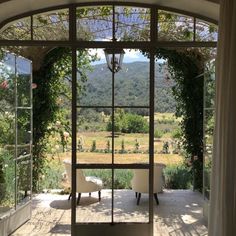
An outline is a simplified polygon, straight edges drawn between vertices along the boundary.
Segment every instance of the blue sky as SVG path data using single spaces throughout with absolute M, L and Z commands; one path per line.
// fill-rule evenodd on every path
M 130 63 L 139 61 L 145 62 L 149 62 L 149 59 L 144 56 L 143 55 L 139 50 L 129 49 L 124 49 L 125 53 L 123 63 Z M 92 65 L 102 64 L 106 63 L 105 55 L 103 49 L 89 49 L 91 55 L 92 55 L 96 53 L 100 59 L 100 60 L 97 61 L 92 63 Z M 158 60 L 159 63 L 163 63 L 164 60 L 160 60 L 162 59 Z
M 148 62 L 149 60 L 140 53 L 140 51 L 136 50 L 125 49 L 125 53 L 123 62 L 126 63 L 131 63 L 137 61 L 144 61 Z M 97 53 L 97 55 L 101 59 L 93 63 L 93 65 L 106 63 L 105 57 L 103 49 L 90 49 L 90 53 L 93 54 Z

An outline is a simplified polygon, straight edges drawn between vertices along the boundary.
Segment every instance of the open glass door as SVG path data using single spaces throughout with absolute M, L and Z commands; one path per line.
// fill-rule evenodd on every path
M 109 50 L 99 49 L 90 49 L 88 50 L 77 50 L 76 56 L 84 53 L 94 58 L 86 79 L 78 68 L 76 83 L 77 90 L 73 97 L 76 101 L 73 118 L 73 137 L 77 139 L 74 141 L 72 175 L 73 180 L 72 187 L 72 235 L 97 235 L 106 233 L 106 235 L 153 235 L 153 180 L 152 176 L 153 160 L 153 130 L 152 125 L 154 112 L 152 104 L 154 94 L 150 89 L 154 74 L 150 72 L 150 60 L 138 50 L 130 49 L 124 49 L 124 58 L 122 69 L 117 70 L 117 58 L 115 54 L 116 49 L 109 49 L 110 69 L 105 59 L 105 53 Z M 81 189 L 80 183 L 84 178 L 88 181 L 96 182 L 94 190 Z M 141 172 L 143 173 L 137 181 L 140 186 L 146 188 L 142 193 L 135 189 L 134 176 Z M 101 187 L 100 179 L 103 183 Z M 141 71 L 140 75 L 137 71 Z
M 26 59 L 9 53 L 5 53 L 0 64 L 0 97 L 1 113 L 0 118 L 1 122 L 0 147 L 0 180 L 1 184 L 0 217 L 5 218 L 0 223 L 5 225 L 3 227 L 4 231 L 2 235 L 7 235 L 16 229 L 30 218 L 31 214 L 32 166 L 32 156 L 31 154 L 32 146 L 32 72 L 31 61 Z
M 215 121 L 215 94 L 216 90 L 215 69 L 215 60 L 211 60 L 213 61 L 208 62 L 205 67 L 204 80 L 204 123 L 203 121 L 204 129 L 204 156 L 203 179 L 203 194 L 205 202 L 204 205 L 204 217 L 207 222 L 209 218 L 208 216 L 208 212 L 210 196 L 210 182 L 212 164 L 213 144 L 214 131 Z

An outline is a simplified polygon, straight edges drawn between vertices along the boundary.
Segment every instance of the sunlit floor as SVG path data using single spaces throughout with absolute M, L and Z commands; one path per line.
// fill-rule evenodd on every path
M 163 193 L 158 195 L 160 203 L 158 206 L 154 205 L 155 218 L 154 231 L 156 236 L 182 236 L 180 235 L 189 236 L 203 236 L 207 235 L 207 229 L 204 225 L 202 212 L 203 200 L 201 194 L 190 190 L 165 190 Z M 39 194 L 34 197 L 33 204 L 32 218 L 15 232 L 11 235 L 18 236 L 36 236 L 40 235 L 44 236 L 65 235 L 70 235 L 70 222 L 71 216 L 70 205 L 70 201 L 68 201 L 68 195 L 44 194 Z M 134 192 L 130 190 L 116 190 L 114 197 L 114 221 L 121 222 L 142 222 L 148 221 L 148 196 L 142 196 L 139 207 L 137 206 Z M 98 198 L 97 193 L 93 193 L 91 197 L 86 194 L 82 195 L 80 206 L 77 207 L 77 222 L 109 222 L 111 218 L 111 212 L 110 208 L 111 204 L 111 190 L 102 190 L 102 201 L 98 203 Z

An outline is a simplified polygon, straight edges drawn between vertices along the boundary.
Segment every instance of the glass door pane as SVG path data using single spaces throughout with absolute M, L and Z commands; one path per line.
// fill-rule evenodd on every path
M 203 190 L 204 198 L 209 200 L 210 198 L 210 184 L 211 168 L 212 164 L 213 146 L 214 127 L 215 123 L 215 94 L 216 90 L 215 85 L 216 87 L 215 74 L 215 60 L 211 60 L 213 61 L 208 62 L 205 67 L 204 82 L 204 168 L 203 175 L 204 179 L 203 184 L 204 182 Z
M 15 156 L 15 56 L 10 54 L 6 53 L 3 57 L 0 62 L 0 131 L 0 194 L 0 218 L 2 218 L 10 209 L 14 208 L 15 204 L 15 164 L 14 160 Z
M 31 154 L 32 136 L 32 67 L 31 62 L 21 57 L 16 57 L 16 86 L 16 116 L 17 120 L 16 125 L 16 163 L 16 204 L 19 206 L 24 204 L 30 200 L 31 198 L 32 158 Z
M 149 59 L 143 56 L 142 51 L 131 49 L 125 49 L 124 62 L 119 70 L 115 70 L 119 57 L 115 49 L 109 48 L 110 55 L 106 55 L 109 63 L 105 59 L 105 51 L 101 49 L 76 50 L 77 63 L 76 86 L 77 84 L 76 98 L 76 125 L 76 152 L 76 166 L 73 166 L 77 186 L 73 188 L 74 204 L 73 209 L 76 221 L 72 226 L 82 235 L 89 230 L 97 232 L 103 227 L 112 232 L 111 224 L 116 224 L 116 229 L 123 233 L 131 223 L 134 235 L 141 229 L 150 230 L 152 226 L 150 212 L 149 194 L 150 156 L 150 119 L 150 66 Z M 137 204 L 138 197 L 141 193 L 135 191 L 132 186 L 135 172 L 145 171 L 146 180 L 140 179 L 139 182 L 145 181 L 146 190 L 142 194 L 141 204 Z M 86 67 L 80 63 L 82 59 L 89 62 Z M 88 185 L 93 185 L 93 189 L 81 188 Z M 119 225 L 124 225 L 119 230 Z
M 0 217 L 5 216 L 7 220 L 12 221 L 11 218 L 17 210 L 19 215 L 22 213 L 18 212 L 23 209 L 18 207 L 24 205 L 24 214 L 18 219 L 16 224 L 20 225 L 30 218 L 30 209 L 31 205 L 27 204 L 31 198 L 31 182 L 32 178 L 31 174 L 32 162 L 31 154 L 32 138 L 32 88 L 31 90 L 32 76 L 31 61 L 21 57 L 5 52 L 0 63 L 0 147 Z M 14 227 L 10 222 L 9 227 L 14 231 Z M 8 211 L 12 209 L 10 213 Z

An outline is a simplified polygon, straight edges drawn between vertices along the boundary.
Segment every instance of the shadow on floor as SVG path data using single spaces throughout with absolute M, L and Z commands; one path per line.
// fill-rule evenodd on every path
M 71 209 L 71 201 L 65 200 L 55 200 L 50 203 L 50 207 L 56 209 L 67 210 Z
M 50 231 L 50 233 L 55 234 L 64 234 L 62 235 L 69 234 L 70 236 L 71 232 L 71 225 L 69 224 L 56 224 Z

